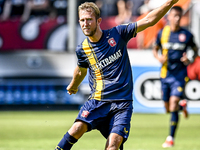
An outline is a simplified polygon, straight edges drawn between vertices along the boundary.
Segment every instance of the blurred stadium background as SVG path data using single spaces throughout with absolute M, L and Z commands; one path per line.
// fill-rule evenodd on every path
M 85 38 L 79 26 L 78 21 L 77 6 L 85 0 L 0 0 L 0 20 L 0 110 L 15 109 L 43 109 L 48 106 L 49 110 L 60 107 L 60 109 L 78 108 L 87 98 L 89 91 L 87 77 L 83 82 L 77 95 L 69 96 L 65 90 L 73 74 L 73 70 L 76 65 L 75 47 Z M 135 102 L 135 112 L 154 113 L 163 113 L 160 89 L 159 74 L 160 64 L 152 56 L 151 49 L 158 31 L 167 23 L 166 16 L 153 27 L 149 28 L 145 31 L 138 34 L 136 38 L 131 39 L 127 46 L 130 54 L 130 58 L 133 70 L 135 86 L 134 96 Z M 89 0 L 96 3 L 102 11 L 102 16 L 103 20 L 101 24 L 102 29 L 107 29 L 122 23 L 132 22 L 136 21 L 153 9 L 157 7 L 166 1 L 152 0 L 97 0 Z M 177 5 L 180 5 L 184 10 L 184 14 L 180 24 L 188 29 L 194 34 L 196 43 L 199 47 L 200 39 L 200 2 L 195 0 L 180 0 Z M 190 112 L 195 113 L 200 113 L 200 82 L 195 80 L 190 82 L 186 87 L 185 92 L 186 97 L 189 101 Z M 187 55 L 192 56 L 190 50 Z
M 15 135 L 20 135 L 22 131 L 14 130 L 13 126 L 25 116 L 24 124 L 18 124 L 18 126 L 30 126 L 25 123 L 31 123 L 33 120 L 33 127 L 36 117 L 45 115 L 41 112 L 34 112 L 35 117 L 31 118 L 32 113 L 22 112 L 19 110 L 43 110 L 47 111 L 47 118 L 56 113 L 55 118 L 55 125 L 53 120 L 49 126 L 58 125 L 58 127 L 48 129 L 56 132 L 59 128 L 59 123 L 63 125 L 62 132 L 59 130 L 59 135 L 56 135 L 56 140 L 51 139 L 54 145 L 57 143 L 61 136 L 67 129 L 66 122 L 61 121 L 64 118 L 72 123 L 76 115 L 73 114 L 73 119 L 68 115 L 65 116 L 66 112 L 49 112 L 52 110 L 75 110 L 76 113 L 87 98 L 89 91 L 87 76 L 80 87 L 79 91 L 76 95 L 68 96 L 66 88 L 70 81 L 76 64 L 75 47 L 85 38 L 78 24 L 77 6 L 86 0 L 0 0 L 0 112 L 0 150 L 15 150 L 11 143 L 3 143 L 10 140 L 12 135 L 8 133 L 13 130 Z M 154 58 L 151 49 L 157 33 L 163 26 L 167 24 L 166 16 L 154 26 L 138 34 L 136 38 L 132 39 L 128 44 L 129 55 L 133 71 L 134 85 L 134 113 L 140 117 L 135 120 L 141 122 L 135 130 L 140 130 L 139 125 L 144 126 L 145 129 L 149 129 L 146 125 L 151 121 L 160 122 L 158 119 L 168 117 L 163 115 L 164 110 L 161 98 L 159 75 L 160 64 Z M 96 3 L 99 7 L 101 11 L 103 20 L 101 24 L 102 29 L 108 29 L 119 24 L 136 21 L 153 9 L 157 7 L 166 1 L 154 0 L 88 0 Z M 194 150 L 200 149 L 200 145 L 195 144 L 198 140 L 199 136 L 195 132 L 199 126 L 200 100 L 200 82 L 196 80 L 192 80 L 187 83 L 184 93 L 188 102 L 189 112 L 194 115 L 193 122 L 188 123 L 185 127 L 185 131 L 190 126 L 195 124 L 194 131 L 188 132 L 192 139 L 195 138 L 192 144 Z M 193 33 L 197 45 L 200 46 L 200 0 L 180 0 L 178 4 L 184 9 L 184 14 L 180 24 L 189 30 Z M 156 127 L 161 125 L 153 125 L 150 129 L 156 132 Z M 30 130 L 37 130 L 41 127 L 36 123 L 35 127 Z M 148 146 L 143 142 L 144 146 L 136 148 L 141 150 Z M 38 145 L 37 149 L 48 149 Z M 154 146 L 147 149 L 160 149 Z M 188 56 L 191 57 L 192 53 L 188 50 Z M 147 119 L 151 113 L 152 120 Z M 55 136 L 49 134 L 46 130 L 47 136 Z M 19 145 L 17 149 L 24 150 Z M 139 118 L 142 118 L 147 121 L 141 121 Z M 41 141 L 44 136 L 39 136 Z M 43 134 L 43 127 L 40 133 Z M 186 149 L 193 149 L 190 146 Z M 14 111 L 18 110 L 19 112 L 8 112 Z M 48 139 L 46 139 L 45 143 L 48 143 Z M 57 120 L 60 116 L 64 117 Z M 9 148 L 5 147 L 10 144 Z M 132 150 L 134 147 L 129 146 Z M 42 117 L 43 121 L 46 117 Z M 150 137 L 148 141 L 152 141 Z M 28 130 L 23 131 L 28 133 Z M 182 143 L 185 143 L 184 138 Z M 146 137 L 139 137 L 142 139 Z M 23 137 L 21 142 L 23 143 Z

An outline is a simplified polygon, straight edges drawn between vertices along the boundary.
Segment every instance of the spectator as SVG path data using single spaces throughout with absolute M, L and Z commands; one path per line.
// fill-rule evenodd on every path
M 138 8 L 139 8 L 144 4 L 144 0 L 130 0 L 126 1 L 128 2 L 131 7 L 132 5 L 132 15 L 135 16 L 140 16 L 141 15 Z
M 117 3 L 118 14 L 114 16 L 108 16 L 102 20 L 102 24 L 101 25 L 102 29 L 106 29 L 111 28 L 118 25 L 127 23 L 132 22 L 133 22 L 132 15 L 132 9 L 131 11 L 132 7 L 129 4 L 129 3 L 124 0 L 118 0 Z
M 140 7 L 139 6 L 139 10 L 140 14 L 144 14 L 149 12 L 151 9 L 150 5 L 149 7 L 149 1 L 151 0 L 144 0 L 144 4 Z
M 66 16 L 67 14 L 67 10 L 68 4 L 67 0 L 52 0 L 51 2 L 51 6 L 52 10 L 55 14 L 55 16 Z
M 94 3 L 98 0 L 77 0 L 77 7 L 81 4 L 87 1 L 88 2 L 94 2 Z M 101 1 L 102 0 L 100 0 L 100 1 Z
M 131 9 L 128 9 L 131 7 L 127 7 L 129 6 L 125 4 L 127 3 L 123 0 L 118 0 L 117 5 L 118 10 L 118 14 L 115 19 L 116 23 L 117 23 L 117 25 L 131 22 L 132 13 Z
M 2 14 L 5 1 L 6 0 L 0 0 L 0 16 Z
M 48 0 L 28 0 L 25 4 L 25 6 L 23 14 L 21 19 L 23 22 L 28 20 L 31 15 L 36 16 L 38 16 L 49 15 L 50 9 L 50 1 Z
M 116 16 L 118 14 L 117 5 L 118 0 L 96 0 L 95 2 L 100 9 L 101 13 L 101 17 Z
M 2 21 L 4 21 L 10 18 L 11 17 L 20 17 L 23 13 L 24 8 L 25 0 L 5 0 L 5 3 L 3 8 L 3 12 L 1 17 Z

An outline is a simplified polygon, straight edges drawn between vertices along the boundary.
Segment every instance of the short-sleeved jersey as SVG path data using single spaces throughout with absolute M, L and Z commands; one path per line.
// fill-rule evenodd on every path
M 132 100 L 132 96 L 133 84 L 131 67 L 126 46 L 128 41 L 133 37 L 135 37 L 137 28 L 136 23 L 131 23 L 127 25 L 120 25 L 115 27 L 108 30 L 103 30 L 102 36 L 98 42 L 92 42 L 87 38 L 77 47 L 76 52 L 78 59 L 78 66 L 80 67 L 89 68 L 89 84 L 91 91 L 89 99 L 93 99 L 103 101 L 129 100 Z
M 186 51 L 188 46 L 193 47 L 195 46 L 195 44 L 193 40 L 193 35 L 187 30 L 183 28 L 175 32 L 170 31 L 170 26 L 165 26 L 158 34 L 156 41 L 156 45 L 158 45 L 162 50 L 162 54 L 166 55 L 167 57 L 167 61 L 162 65 L 160 74 L 161 78 L 171 77 L 170 76 L 176 77 L 181 80 L 185 78 L 187 76 L 187 72 L 186 67 L 180 59 Z

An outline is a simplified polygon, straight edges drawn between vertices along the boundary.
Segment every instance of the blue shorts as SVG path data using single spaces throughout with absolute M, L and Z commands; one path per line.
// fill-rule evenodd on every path
M 125 139 L 127 139 L 129 135 L 130 128 L 130 124 L 133 108 L 133 102 L 131 101 L 121 101 L 109 102 L 93 100 L 88 100 L 82 107 L 80 111 L 76 120 L 80 120 L 88 124 L 88 131 L 95 129 L 99 130 L 103 136 L 107 139 L 110 133 L 116 133 L 120 135 Z
M 170 77 L 170 78 L 161 79 L 161 83 L 162 95 L 162 99 L 166 102 L 168 102 L 170 98 L 170 96 L 176 96 L 180 98 L 184 97 L 183 96 L 183 90 L 185 85 L 185 81 L 183 80 L 178 80 L 174 77 Z

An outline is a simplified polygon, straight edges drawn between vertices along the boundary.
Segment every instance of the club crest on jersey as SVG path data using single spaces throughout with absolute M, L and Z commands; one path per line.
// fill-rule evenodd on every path
M 113 47 L 116 45 L 115 39 L 114 41 L 114 38 L 111 38 L 108 40 L 108 42 L 112 48 Z
M 185 42 L 186 38 L 186 35 L 182 33 L 180 34 L 179 35 L 179 41 L 181 42 Z
M 89 111 L 83 111 L 81 115 L 82 117 L 87 118 L 89 114 Z

